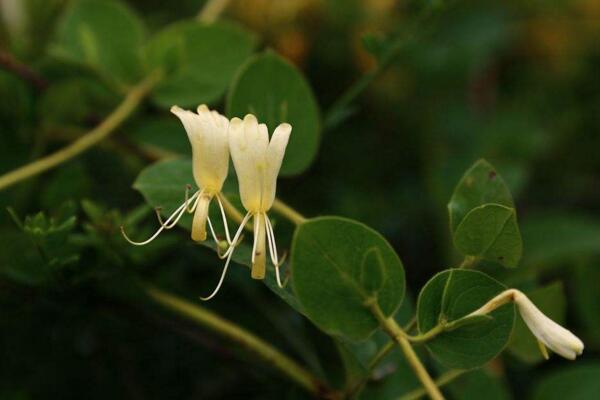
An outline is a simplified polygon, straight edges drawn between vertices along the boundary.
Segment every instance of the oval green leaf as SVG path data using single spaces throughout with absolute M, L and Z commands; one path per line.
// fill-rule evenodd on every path
M 485 204 L 471 210 L 457 227 L 454 237 L 454 243 L 457 249 L 463 254 L 496 262 L 508 267 L 517 267 L 522 254 L 522 242 L 514 208 L 510 208 L 499 204 Z
M 417 311 L 417 319 L 419 331 L 424 333 L 437 326 L 439 321 L 453 322 L 473 312 L 496 295 L 506 289 L 504 285 L 480 271 L 451 269 L 441 272 L 434 276 L 423 288 L 418 298 Z M 515 310 L 513 304 L 507 304 L 490 313 L 491 319 L 464 325 L 451 331 L 441 333 L 426 344 L 431 353 L 443 364 L 450 368 L 468 369 L 479 367 L 496 357 L 508 343 L 515 319 Z
M 143 44 L 145 30 L 141 21 L 136 14 L 121 2 L 113 1 L 88 0 L 84 1 L 71 2 L 59 25 L 57 33 L 57 40 L 52 49 L 53 54 L 66 60 L 91 67 L 101 73 L 105 78 L 123 83 L 131 83 L 141 78 L 142 67 L 140 50 Z
M 392 316 L 400 306 L 404 296 L 405 286 L 404 268 L 401 261 L 389 243 L 377 232 L 360 223 L 347 219 L 336 217 L 320 217 L 308 221 L 297 227 L 292 244 L 291 259 L 292 286 L 307 316 L 321 329 L 330 334 L 339 335 L 352 340 L 364 340 L 378 328 L 378 322 L 364 303 L 370 299 L 375 299 L 386 316 Z M 372 287 L 379 287 L 375 294 L 371 291 Z M 375 275 L 373 279 L 365 278 L 371 273 Z M 367 267 L 373 271 L 366 271 Z
M 250 60 L 241 70 L 231 86 L 227 99 L 227 113 L 230 118 L 236 116 L 242 118 L 249 113 L 256 115 L 259 121 L 266 123 L 271 133 L 281 122 L 287 122 L 291 124 L 293 129 L 281 170 L 281 175 L 293 175 L 301 173 L 309 167 L 316 155 L 319 144 L 320 129 L 319 110 L 310 87 L 300 72 L 291 64 L 272 52 L 266 52 Z
M 147 62 L 154 67 L 159 67 L 168 71 L 167 77 L 160 82 L 153 91 L 152 98 L 155 103 L 166 108 L 176 105 L 195 108 L 198 104 L 215 102 L 224 94 L 239 67 L 245 62 L 254 49 L 256 42 L 254 36 L 233 24 L 227 23 L 219 23 L 204 25 L 197 22 L 184 22 L 175 24 L 163 30 L 152 38 L 146 49 Z
M 487 203 L 494 203 L 514 208 L 513 200 L 510 192 L 502 177 L 498 173 L 493 166 L 483 159 L 481 159 L 468 169 L 455 188 L 448 206 L 450 221 L 450 225 L 453 233 L 455 233 L 460 223 L 472 209 Z

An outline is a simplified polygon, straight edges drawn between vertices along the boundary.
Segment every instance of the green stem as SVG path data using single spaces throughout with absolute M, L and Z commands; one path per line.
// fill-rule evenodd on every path
M 66 147 L 56 152 L 24 166 L 0 176 L 0 190 L 4 189 L 16 183 L 34 176 L 55 167 L 87 150 L 100 142 L 109 135 L 129 117 L 154 86 L 158 83 L 162 75 L 161 71 L 155 71 L 137 85 L 131 88 L 124 100 L 121 103 L 102 123 Z
M 480 260 L 481 260 L 480 257 L 467 255 L 469 256 L 465 256 L 464 261 L 460 264 L 459 268 L 462 269 L 467 269 L 476 267 Z
M 297 384 L 316 396 L 328 396 L 335 399 L 335 393 L 329 389 L 316 377 L 293 360 L 266 342 L 239 326 L 198 305 L 187 301 L 150 285 L 146 285 L 145 290 L 149 297 L 159 304 L 194 322 L 207 328 L 245 347 L 270 364 Z
M 381 56 L 376 67 L 361 77 L 340 96 L 333 104 L 326 113 L 324 119 L 324 130 L 328 130 L 334 127 L 352 113 L 349 110 L 351 103 L 378 77 L 395 61 L 400 52 L 413 37 L 417 31 L 422 35 L 423 22 L 428 19 L 442 7 L 430 7 L 427 11 L 422 13 L 407 29 L 405 33 L 400 35 L 390 45 L 386 53 Z
M 377 319 L 384 330 L 400 347 L 404 354 L 410 366 L 417 377 L 421 382 L 425 391 L 432 400 L 444 400 L 444 397 L 415 352 L 405 333 L 402 329 L 392 317 L 386 317 L 376 302 L 372 302 L 369 306 L 370 310 Z
M 276 198 L 273 203 L 272 208 L 275 212 L 286 218 L 290 221 L 296 225 L 300 225 L 305 222 L 306 222 L 306 218 L 294 209 L 285 203 L 280 200 Z
M 468 371 L 462 370 L 450 370 L 441 375 L 440 377 L 435 380 L 435 384 L 439 387 L 445 386 L 453 381 Z M 397 400 L 417 400 L 426 394 L 425 389 L 420 388 L 403 395 Z
M 197 16 L 197 19 L 202 22 L 211 23 L 215 21 L 225 9 L 229 5 L 229 0 L 208 0 Z

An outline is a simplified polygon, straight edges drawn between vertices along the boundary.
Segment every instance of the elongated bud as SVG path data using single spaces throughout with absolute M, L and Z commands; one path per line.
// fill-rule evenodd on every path
M 584 347 L 583 342 L 571 332 L 549 318 L 544 314 L 531 302 L 529 298 L 522 293 L 518 291 L 514 295 L 515 302 L 524 321 L 531 331 L 541 343 L 554 352 L 567 359 L 574 360 L 577 356 L 582 354 Z
M 211 197 L 203 193 L 198 201 L 198 203 L 194 215 L 192 225 L 192 231 L 191 236 L 192 240 L 199 242 L 206 240 L 207 234 L 206 228 L 206 224 L 208 216 L 209 205 L 211 200 Z
M 511 301 L 515 303 L 523 320 L 530 330 L 540 343 L 540 347 L 545 346 L 554 352 L 567 359 L 574 360 L 577 356 L 582 354 L 584 347 L 583 342 L 571 332 L 549 318 L 538 309 L 525 294 L 518 290 L 514 289 L 510 289 L 501 293 L 489 301 L 480 308 L 467 316 L 468 317 L 488 314 L 503 305 Z M 548 355 L 543 349 L 542 353 L 545 357 Z

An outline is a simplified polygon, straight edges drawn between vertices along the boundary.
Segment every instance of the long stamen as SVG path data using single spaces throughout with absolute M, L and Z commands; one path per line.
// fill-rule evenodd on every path
M 131 244 L 139 246 L 145 245 L 151 242 L 165 229 L 169 229 L 177 224 L 177 223 L 185 212 L 189 200 L 186 200 L 183 204 L 178 207 L 161 226 L 150 238 L 144 241 L 140 242 L 136 242 L 130 239 L 127 235 L 125 231 L 123 226 L 121 226 L 121 232 L 124 238 Z M 192 200 L 199 194 L 197 193 L 192 196 Z
M 220 279 L 216 287 L 213 291 L 209 296 L 205 297 L 200 296 L 200 300 L 207 301 L 211 299 L 217 294 L 221 287 L 227 272 L 228 267 L 232 257 L 235 247 L 243 229 L 248 220 L 252 215 L 251 213 L 247 213 L 239 227 L 234 237 L 233 244 L 229 248 L 225 254 L 227 258 L 226 262 L 223 269 Z
M 279 287 L 283 289 L 285 285 L 285 283 L 282 284 L 280 276 L 280 266 L 279 262 L 274 234 L 273 228 L 271 223 L 267 215 L 265 214 L 267 236 L 272 262 L 274 266 L 276 274 L 276 280 Z M 283 258 L 282 261 L 283 264 Z
M 188 199 L 190 189 L 191 191 L 192 186 L 188 184 L 189 185 L 186 185 L 185 197 L 187 206 L 186 207 L 188 213 L 192 213 L 196 207 L 197 205 L 197 200 L 190 209 L 188 206 L 189 206 Z M 200 197 L 203 193 L 203 189 L 201 192 L 200 190 L 198 197 Z
M 223 254 L 223 258 L 228 256 L 230 254 L 229 253 L 233 252 L 238 243 L 238 241 L 243 230 L 249 219 L 253 215 L 249 212 L 248 212 L 243 219 L 232 241 L 232 242 L 227 251 Z
M 209 296 L 205 297 L 199 296 L 200 300 L 207 301 L 211 299 L 217 294 L 221 287 L 227 272 L 230 261 L 233 254 L 233 250 L 232 252 L 230 252 L 228 256 L 225 264 L 219 281 L 217 285 L 213 291 Z
M 220 197 L 221 197 L 220 193 L 216 195 L 217 201 L 219 205 L 220 210 L 223 221 L 223 223 L 228 243 L 231 243 L 231 239 L 230 234 L 228 227 L 228 224 L 225 211 Z
M 220 247 L 221 242 L 218 238 L 216 234 L 210 218 L 209 216 L 207 220 L 211 234 L 216 245 L 216 249 L 218 257 L 221 259 L 223 259 L 227 257 L 226 255 L 221 254 L 221 245 Z M 228 246 L 232 244 L 228 242 Z

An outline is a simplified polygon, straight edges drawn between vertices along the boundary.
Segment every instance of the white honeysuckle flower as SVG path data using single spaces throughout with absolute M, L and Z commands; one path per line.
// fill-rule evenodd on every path
M 584 343 L 571 332 L 552 320 L 540 311 L 527 296 L 520 291 L 515 289 L 508 289 L 495 297 L 483 306 L 466 317 L 485 315 L 505 304 L 512 301 L 516 304 L 520 314 L 525 323 L 542 346 L 546 347 L 565 358 L 573 360 L 584 351 Z M 548 357 L 544 350 L 541 350 L 545 357 Z
M 536 307 L 527 296 L 517 290 L 514 296 L 514 300 L 524 321 L 536 338 L 549 349 L 567 359 L 574 360 L 577 356 L 582 354 L 584 347 L 583 342 L 571 332 L 549 318 Z
M 219 246 L 218 240 L 208 214 L 211 199 L 216 198 L 220 208 L 226 235 L 227 241 L 231 245 L 227 222 L 220 195 L 223 184 L 227 176 L 229 163 L 229 142 L 228 138 L 229 120 L 218 112 L 209 110 L 206 105 L 200 105 L 196 113 L 173 106 L 171 110 L 181 121 L 187 133 L 192 148 L 193 160 L 193 174 L 195 182 L 199 189 L 190 198 L 189 193 L 190 185 L 186 190 L 184 203 L 178 207 L 168 219 L 163 222 L 158 211 L 157 213 L 161 226 L 149 239 L 141 242 L 135 242 L 129 239 L 122 228 L 123 234 L 128 241 L 135 245 L 145 245 L 155 239 L 163 229 L 169 229 L 175 226 L 185 212 L 194 213 L 191 236 L 194 241 L 204 241 L 207 235 L 206 230 L 207 221 L 213 238 Z
M 274 202 L 276 189 L 276 182 L 292 129 L 291 125 L 283 123 L 276 128 L 270 140 L 267 125 L 259 123 L 254 115 L 248 114 L 243 119 L 233 118 L 229 125 L 229 148 L 238 179 L 241 201 L 247 212 L 226 253 L 227 259 L 219 282 L 212 294 L 202 300 L 207 300 L 213 297 L 218 291 L 222 283 L 233 252 L 244 226 L 253 218 L 253 231 L 254 239 L 253 243 L 251 276 L 255 279 L 261 279 L 265 278 L 266 260 L 266 248 L 268 244 L 270 257 L 275 268 L 278 285 L 282 287 L 279 271 L 280 266 L 273 228 L 267 214 Z

